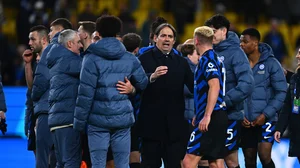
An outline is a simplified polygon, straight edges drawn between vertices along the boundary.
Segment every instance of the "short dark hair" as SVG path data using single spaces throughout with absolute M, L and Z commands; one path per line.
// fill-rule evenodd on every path
M 41 32 L 39 31 L 44 31 L 48 32 L 48 30 L 45 26 L 41 25 L 36 25 L 38 26 L 34 26 L 30 28 L 30 32 L 36 31 Z
M 51 26 L 58 26 L 58 25 L 63 27 L 63 29 L 72 29 L 72 25 L 70 21 L 68 19 L 64 18 L 57 18 L 57 19 L 53 21 L 50 25 Z
M 168 27 L 172 30 L 174 37 L 175 40 L 176 38 L 176 30 L 175 29 L 171 24 L 167 23 L 162 23 L 164 24 L 159 25 L 155 31 L 155 35 L 157 35 L 158 36 L 160 32 L 163 28 Z
M 134 33 L 128 33 L 126 34 L 122 37 L 122 41 L 127 51 L 132 52 L 137 48 L 140 47 L 142 40 L 140 36 L 138 34 Z
M 192 55 L 195 49 L 195 46 L 192 44 L 182 44 L 180 48 L 180 51 L 183 55 L 184 56 Z
M 49 40 L 48 34 L 49 32 L 47 28 L 45 26 L 41 25 L 36 25 L 38 26 L 34 26 L 30 28 L 30 32 L 32 32 L 37 31 L 40 37 L 45 36 L 46 36 L 47 40 Z
M 204 25 L 207 26 L 211 27 L 211 26 L 215 28 L 216 29 L 223 28 L 224 26 L 227 30 L 228 33 L 230 27 L 230 23 L 228 19 L 224 16 L 220 14 L 216 14 L 206 21 L 205 21 Z
M 253 38 L 255 38 L 259 42 L 261 37 L 259 31 L 257 29 L 253 28 L 247 28 L 249 29 L 245 29 L 241 34 L 242 35 L 248 35 Z
M 118 17 L 110 15 L 103 15 L 97 19 L 96 22 L 96 31 L 98 31 L 100 36 L 105 37 L 116 37 L 117 34 L 121 32 L 122 26 L 122 22 Z
M 96 29 L 96 25 L 95 22 L 89 21 L 81 21 L 77 23 L 80 25 L 78 26 L 82 26 L 83 30 L 85 31 L 91 36 Z
M 159 26 L 164 23 L 167 23 L 167 20 L 165 18 L 161 17 L 156 17 L 156 20 L 153 22 L 152 23 L 150 27 L 150 34 L 149 38 L 152 40 L 154 37 L 155 31 L 157 28 Z

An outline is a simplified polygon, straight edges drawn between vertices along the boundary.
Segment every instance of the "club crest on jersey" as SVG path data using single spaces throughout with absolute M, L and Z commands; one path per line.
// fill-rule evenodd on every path
M 261 74 L 265 74 L 265 69 L 264 71 L 265 66 L 266 65 L 263 64 L 259 65 L 259 71 L 256 73 Z
M 259 69 L 262 70 L 266 67 L 264 66 L 266 65 L 262 64 L 260 66 L 259 64 Z
M 225 58 L 223 57 L 225 56 L 220 56 L 218 57 L 217 57 L 220 62 L 223 63 Z

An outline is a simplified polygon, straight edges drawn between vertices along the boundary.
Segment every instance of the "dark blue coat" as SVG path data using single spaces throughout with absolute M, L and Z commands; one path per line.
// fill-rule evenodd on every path
M 35 126 L 35 121 L 31 119 L 33 119 L 34 111 L 33 102 L 31 97 L 32 93 L 32 89 L 27 88 L 26 96 L 26 100 L 25 105 L 26 105 L 25 116 L 25 133 L 26 137 L 28 133 L 28 128 L 30 124 L 34 124 L 32 123 L 33 121 Z M 32 67 L 32 71 L 35 72 L 36 66 L 37 65 L 36 61 L 34 61 L 31 63 Z M 33 77 L 34 79 L 34 75 L 33 73 Z
M 49 128 L 53 127 L 73 124 L 75 107 L 76 105 L 76 100 L 78 91 L 80 70 L 81 70 L 82 58 L 77 54 L 72 52 L 63 46 L 59 44 L 54 44 L 48 54 L 53 56 L 47 58 L 47 64 L 49 68 L 50 80 L 50 84 L 49 101 L 50 107 L 48 120 Z
M 281 108 L 286 97 L 287 83 L 284 75 L 283 70 L 280 64 L 274 56 L 271 48 L 268 44 L 264 43 L 259 43 L 259 51 L 261 54 L 260 58 L 257 64 L 252 68 L 255 84 L 254 89 L 250 96 L 246 99 L 245 104 L 245 117 L 251 122 L 255 120 L 260 114 L 264 114 L 268 121 L 277 121 L 277 113 Z
M 42 53 L 41 58 L 36 68 L 34 78 L 32 90 L 32 98 L 34 105 L 34 113 L 36 116 L 42 113 L 48 114 L 49 109 L 49 105 L 48 100 L 49 95 L 50 81 L 49 70 L 47 66 L 46 58 L 51 48 L 54 44 L 58 44 L 58 39 L 59 33 L 57 33 L 52 39 L 50 44 L 46 47 Z
M 294 100 L 295 98 L 299 99 L 300 95 L 300 70 L 298 69 L 296 73 L 291 77 L 289 88 L 288 87 L 286 97 L 284 103 L 284 104 L 281 110 L 278 121 L 276 124 L 275 131 L 280 131 L 282 136 L 284 132 L 287 127 L 288 127 L 289 139 L 290 139 L 288 156 L 292 157 L 296 157 L 300 155 L 300 114 L 294 113 L 293 110 L 294 104 Z
M 237 35 L 233 32 L 229 31 L 226 40 L 222 41 L 218 44 L 213 47 L 215 51 L 218 55 L 220 60 L 224 62 L 224 64 L 226 71 L 226 80 L 225 84 L 226 94 L 224 99 L 228 113 L 228 118 L 231 120 L 243 120 L 244 116 L 243 112 L 244 108 L 244 100 L 249 96 L 253 89 L 254 85 L 254 81 L 252 71 L 248 59 L 243 51 L 240 47 L 240 40 Z
M 124 81 L 125 77 L 128 77 L 137 90 L 141 90 L 145 89 L 148 83 L 147 77 L 140 63 L 137 58 L 126 50 L 122 43 L 112 36 L 111 38 L 105 38 L 89 46 L 87 53 L 83 58 L 82 69 L 80 75 L 80 84 L 76 104 L 74 124 L 74 128 L 81 131 L 85 129 L 86 122 L 91 125 L 101 128 L 111 129 L 118 128 L 129 128 L 134 122 L 133 108 L 128 95 L 120 94 L 116 87 L 117 81 Z
M 156 47 L 155 47 L 142 54 L 139 58 L 145 70 L 149 77 L 153 74 L 158 66 L 168 66 L 168 73 L 156 79 L 155 82 L 149 84 L 142 94 L 141 104 L 137 122 L 137 130 L 140 137 L 154 140 L 186 141 L 188 132 L 188 123 L 184 116 L 185 109 L 184 96 L 184 85 L 187 85 L 190 91 L 193 91 L 194 85 L 193 86 L 194 77 L 186 60 L 177 54 L 172 50 L 167 56 Z

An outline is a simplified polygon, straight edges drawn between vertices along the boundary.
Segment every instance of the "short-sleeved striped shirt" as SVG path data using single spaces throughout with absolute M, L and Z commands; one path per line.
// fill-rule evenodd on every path
M 222 106 L 225 89 L 225 68 L 223 67 L 223 63 L 221 63 L 218 59 L 217 54 L 211 49 L 205 52 L 202 56 L 199 61 L 199 63 L 195 71 L 194 86 L 194 98 L 196 113 L 196 119 L 195 124 L 198 124 L 202 119 L 204 115 L 207 104 L 208 95 L 209 87 L 208 82 L 209 80 L 214 78 L 218 78 L 220 83 L 220 89 L 218 98 L 216 104 L 214 108 L 214 111 L 219 110 L 225 110 L 225 107 Z

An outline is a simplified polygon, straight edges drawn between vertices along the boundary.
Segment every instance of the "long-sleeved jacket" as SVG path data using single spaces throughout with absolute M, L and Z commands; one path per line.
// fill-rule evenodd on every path
M 4 91 L 3 93 L 2 79 L 1 74 L 0 76 L 0 111 L 2 111 L 6 112 L 7 110 L 6 105 Z
M 298 132 L 300 128 L 300 115 L 298 114 L 292 113 L 294 104 L 293 102 L 295 97 L 298 98 L 299 98 L 300 94 L 300 72 L 298 72 L 291 77 L 290 84 L 287 90 L 287 93 L 284 102 L 283 106 L 280 112 L 278 121 L 277 122 L 275 130 L 281 132 L 282 135 L 283 133 L 287 127 L 288 125 L 290 131 L 296 131 Z M 295 92 L 296 89 L 296 94 Z M 295 96 L 298 95 L 297 97 Z M 299 136 L 300 138 L 300 133 Z
M 282 136 L 284 134 L 283 133 L 288 126 L 289 128 L 289 137 L 290 139 L 289 156 L 299 156 L 300 152 L 300 131 L 299 133 L 300 125 L 300 114 L 293 113 L 293 109 L 294 103 L 293 103 L 295 96 L 298 100 L 300 96 L 300 70 L 298 70 L 298 72 L 291 77 L 289 88 L 288 88 L 284 104 L 279 115 L 279 118 L 276 124 L 275 131 L 280 131 Z
M 260 58 L 258 62 L 252 69 L 255 83 L 253 91 L 250 95 L 245 102 L 245 116 L 250 122 L 255 120 L 260 114 L 264 114 L 268 121 L 277 121 L 277 113 L 281 108 L 283 104 L 286 94 L 287 85 L 283 70 L 280 64 L 273 55 L 273 51 L 269 45 L 264 43 L 259 43 L 259 51 L 261 54 Z
M 50 44 L 45 48 L 41 56 L 41 58 L 36 68 L 34 78 L 32 90 L 32 98 L 34 105 L 34 113 L 36 116 L 42 113 L 48 114 L 49 109 L 49 105 L 48 101 L 50 84 L 50 79 L 49 70 L 47 66 L 46 58 L 51 48 L 54 44 L 58 44 L 58 39 L 59 33 L 57 33 L 52 39 Z
M 49 102 L 50 106 L 48 122 L 50 128 L 58 126 L 68 125 L 73 124 L 75 107 L 76 105 L 76 100 L 78 91 L 80 70 L 81 70 L 82 58 L 77 54 L 72 52 L 63 46 L 59 44 L 54 44 L 49 52 L 52 57 L 47 57 L 47 64 L 49 68 L 50 80 Z
M 32 120 L 34 115 L 34 111 L 33 102 L 31 97 L 32 93 L 32 89 L 27 88 L 26 96 L 26 100 L 25 105 L 26 105 L 25 116 L 25 127 L 24 125 L 25 132 L 24 130 L 26 137 L 28 133 L 28 131 L 29 125 L 31 124 L 35 124 L 35 121 Z M 31 63 L 32 67 L 32 72 L 35 72 L 36 66 L 37 65 L 36 61 L 34 61 Z M 34 79 L 34 75 L 33 73 L 33 77 Z
M 149 138 L 153 140 L 166 140 L 166 139 L 178 141 L 179 140 L 185 140 L 188 132 L 188 123 L 184 116 L 185 107 L 184 102 L 184 85 L 188 86 L 189 90 L 193 92 L 194 85 L 193 84 L 194 77 L 186 60 L 182 57 L 172 51 L 170 52 L 168 56 L 164 55 L 157 47 L 155 47 L 142 54 L 139 58 L 149 78 L 153 72 L 154 73 L 157 67 L 162 66 L 168 66 L 168 73 L 157 78 L 155 82 L 149 84 L 143 93 L 141 102 L 140 111 L 137 122 L 137 127 L 139 135 L 144 138 Z
M 247 58 L 245 54 L 240 47 L 239 43 L 240 41 L 237 35 L 233 32 L 229 31 L 226 39 L 218 44 L 213 46 L 214 50 L 218 55 L 220 60 L 224 62 L 224 64 L 226 71 L 226 78 L 225 87 L 226 93 L 224 99 L 226 106 L 228 114 L 228 120 L 243 120 L 244 116 L 243 112 L 244 108 L 244 100 L 249 96 L 253 89 L 254 84 L 253 75 Z
M 82 68 L 80 75 L 80 82 L 75 112 L 74 128 L 81 131 L 85 129 L 86 122 L 91 125 L 101 128 L 110 129 L 126 128 L 131 127 L 134 122 L 133 108 L 128 95 L 120 94 L 116 87 L 117 81 L 124 81 L 126 76 L 131 81 L 133 86 L 138 90 L 142 90 L 146 88 L 148 81 L 147 77 L 140 63 L 137 58 L 126 50 L 122 43 L 115 38 L 111 37 L 109 38 L 104 38 L 96 43 L 90 45 L 86 54 L 83 59 Z

